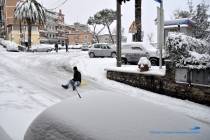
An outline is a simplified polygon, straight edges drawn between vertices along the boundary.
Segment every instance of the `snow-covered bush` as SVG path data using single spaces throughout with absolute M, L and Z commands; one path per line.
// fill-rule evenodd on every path
M 194 65 L 200 65 L 199 68 L 202 64 L 205 68 L 206 64 L 210 63 L 209 44 L 205 41 L 194 38 L 186 35 L 180 34 L 174 33 L 176 34 L 172 34 L 167 38 L 166 43 L 166 44 L 170 58 L 174 60 L 177 64 L 177 66 L 181 66 Z
M 139 66 L 140 71 L 148 71 L 151 66 L 151 62 L 147 59 L 149 58 L 143 57 L 141 57 L 138 63 L 138 68 Z

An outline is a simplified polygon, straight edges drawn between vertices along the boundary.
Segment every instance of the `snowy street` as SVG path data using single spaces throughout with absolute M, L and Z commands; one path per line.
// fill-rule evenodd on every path
M 151 108 L 156 108 L 157 115 L 162 113 L 160 112 L 167 112 L 162 119 L 162 123 L 167 122 L 166 119 L 168 114 L 174 114 L 179 117 L 171 119 L 177 124 L 176 128 L 183 130 L 189 129 L 197 126 L 201 127 L 200 134 L 193 135 L 181 135 L 173 139 L 201 139 L 206 140 L 210 139 L 210 108 L 202 105 L 161 95 L 143 90 L 113 81 L 106 79 L 106 73 L 105 69 L 116 65 L 116 60 L 113 58 L 89 58 L 87 51 L 76 50 L 72 50 L 68 53 L 61 49 L 58 53 L 54 52 L 46 53 L 6 52 L 4 48 L 0 46 L 0 76 L 1 74 L 0 83 L 0 127 L 14 140 L 23 140 L 24 134 L 32 121 L 43 111 L 49 107 L 58 103 L 66 99 L 78 95 L 70 89 L 65 91 L 60 85 L 67 82 L 72 78 L 73 71 L 72 70 L 73 66 L 77 66 L 82 75 L 82 84 L 78 89 L 82 97 L 83 95 L 85 100 L 86 93 L 118 94 L 125 95 L 128 97 L 137 99 L 143 110 L 142 115 L 145 109 L 149 114 L 153 114 L 147 110 Z M 150 119 L 148 122 L 144 122 L 144 125 L 150 124 Z M 158 116 L 161 120 L 161 116 Z

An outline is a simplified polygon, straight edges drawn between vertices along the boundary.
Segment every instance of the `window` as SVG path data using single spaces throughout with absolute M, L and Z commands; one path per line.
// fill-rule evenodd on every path
M 94 45 L 94 48 L 100 48 L 100 46 L 101 45 L 98 44 Z
M 103 49 L 107 49 L 106 45 L 102 45 L 101 48 Z

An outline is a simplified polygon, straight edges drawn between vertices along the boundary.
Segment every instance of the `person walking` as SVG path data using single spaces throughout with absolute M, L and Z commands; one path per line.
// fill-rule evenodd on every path
M 66 50 L 67 53 L 68 51 L 68 43 L 65 44 Z
M 74 74 L 73 79 L 71 79 L 68 83 L 64 85 L 62 83 L 62 87 L 66 89 L 70 88 L 69 87 L 69 85 L 71 85 L 73 90 L 77 89 L 76 88 L 76 86 L 80 86 L 81 82 L 81 74 L 78 70 L 76 66 L 74 67 L 73 68 Z
M 55 50 L 58 54 L 58 44 L 56 42 L 55 46 Z

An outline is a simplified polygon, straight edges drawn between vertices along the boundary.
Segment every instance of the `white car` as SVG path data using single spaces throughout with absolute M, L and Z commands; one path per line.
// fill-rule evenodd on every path
M 122 63 L 125 64 L 129 63 L 133 63 L 137 64 L 140 58 L 142 57 L 146 57 L 150 60 L 152 65 L 158 65 L 159 63 L 159 52 L 156 48 L 149 44 L 140 42 L 133 42 L 129 43 L 126 43 L 122 44 L 122 49 L 121 49 L 122 54 L 121 59 L 122 57 Z
M 90 57 L 90 58 L 97 57 L 110 57 L 115 58 L 116 56 L 116 51 L 109 46 L 108 44 L 104 43 L 96 43 L 98 44 L 93 44 L 91 48 L 90 48 L 88 53 Z
M 40 44 L 36 44 L 38 45 L 32 45 L 32 48 L 31 46 L 30 51 L 35 52 L 50 52 L 54 49 L 54 45 Z
M 19 52 L 18 47 L 16 44 L 11 44 L 7 46 L 6 45 L 6 50 L 12 52 Z
M 19 47 L 17 46 L 21 46 L 13 42 L 8 40 L 0 39 L 0 44 L 5 48 L 6 48 L 7 51 L 15 52 L 19 52 Z
M 82 45 L 78 44 L 74 45 L 69 45 L 69 48 L 72 49 L 81 49 Z

